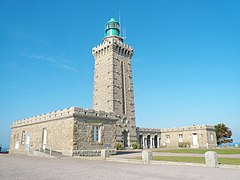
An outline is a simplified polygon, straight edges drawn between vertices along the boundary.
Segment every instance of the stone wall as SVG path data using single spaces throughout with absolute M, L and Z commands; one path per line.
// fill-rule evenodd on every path
M 29 152 L 26 146 L 27 146 L 26 141 L 27 136 L 31 137 L 30 138 L 30 151 L 33 150 L 37 150 L 42 147 L 43 141 L 43 128 L 46 128 L 47 133 L 46 146 L 47 149 L 51 149 L 55 151 L 61 152 L 66 155 L 70 155 L 72 154 L 73 146 L 73 127 L 74 123 L 73 118 L 72 116 L 68 116 L 60 119 L 57 119 L 49 121 L 44 121 L 41 123 L 30 124 L 26 124 L 22 126 L 14 127 L 12 127 L 12 131 L 10 147 L 10 153 L 22 153 L 26 154 Z M 15 148 L 17 141 L 19 144 L 19 148 L 17 149 Z M 25 131 L 25 136 L 25 140 L 21 140 L 24 138 L 23 135 L 23 131 Z M 21 142 L 24 141 L 23 143 Z
M 95 149 L 97 150 L 74 150 L 73 152 L 73 156 L 89 156 L 87 157 L 92 156 L 101 156 L 101 150 L 99 149 Z M 117 152 L 117 150 L 115 149 L 107 149 L 107 153 L 110 155 L 115 155 Z
M 95 59 L 94 84 L 93 109 L 98 110 L 103 110 L 107 112 L 113 112 L 118 115 L 119 115 L 119 119 L 117 123 L 117 142 L 122 142 L 122 134 L 125 130 L 128 134 L 128 147 L 132 144 L 137 142 L 136 135 L 136 123 L 135 118 L 134 97 L 132 75 L 132 68 L 131 59 L 133 55 L 133 48 L 123 43 L 122 38 L 114 36 L 109 37 L 105 37 L 102 44 L 98 46 L 93 48 L 92 52 Z
M 94 88 L 93 105 L 93 109 L 98 110 L 102 110 L 108 112 L 113 112 L 121 116 L 124 114 L 131 117 L 135 117 L 134 106 L 133 84 L 132 81 L 132 69 L 131 60 L 133 53 L 133 48 L 123 43 L 121 38 L 113 36 L 111 37 L 106 37 L 103 41 L 103 43 L 96 47 L 94 47 L 92 51 L 95 59 L 94 80 Z
M 75 107 L 65 109 L 52 112 L 46 114 L 40 115 L 14 122 L 12 126 L 12 130 L 10 146 L 10 153 L 22 153 L 27 154 L 33 150 L 37 150 L 43 147 L 43 130 L 45 127 L 47 134 L 46 139 L 46 143 L 45 147 L 52 150 L 56 151 L 61 152 L 65 155 L 71 156 L 79 150 L 89 150 L 90 153 L 93 150 L 100 150 L 106 148 L 113 149 L 111 152 L 114 152 L 116 141 L 116 121 L 119 119 L 112 113 L 106 113 L 102 111 L 97 111 Z M 93 125 L 97 125 L 101 126 L 101 139 L 102 139 L 101 143 L 97 143 L 95 144 L 91 142 L 91 138 L 92 134 L 91 131 Z M 30 138 L 29 149 L 27 143 L 27 136 L 31 137 Z M 23 136 L 23 131 L 25 135 Z
M 100 155 L 101 149 L 108 149 L 112 152 L 116 153 L 115 147 L 116 143 L 116 123 L 117 119 L 115 118 L 109 119 L 111 118 L 101 117 L 103 118 L 95 117 L 91 117 L 87 116 L 85 117 L 79 116 L 75 116 L 74 121 L 74 129 L 73 134 L 74 138 L 73 145 L 73 155 L 76 156 L 89 156 Z M 93 126 L 99 127 L 99 131 L 100 135 L 98 141 L 93 141 L 93 131 L 92 133 Z

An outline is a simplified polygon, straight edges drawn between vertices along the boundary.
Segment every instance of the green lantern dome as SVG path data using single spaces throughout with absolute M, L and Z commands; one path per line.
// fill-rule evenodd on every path
M 110 36 L 120 36 L 120 26 L 119 22 L 118 22 L 113 18 L 111 18 L 107 23 L 105 27 L 105 37 Z

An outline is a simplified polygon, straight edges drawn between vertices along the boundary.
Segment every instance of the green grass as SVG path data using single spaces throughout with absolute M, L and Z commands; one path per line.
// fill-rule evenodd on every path
M 240 159 L 234 158 L 218 158 L 219 162 L 222 164 L 227 164 L 236 165 L 240 165 Z
M 188 157 L 172 156 L 155 156 L 154 155 L 153 160 L 162 161 L 169 161 L 178 162 L 182 162 L 197 163 L 203 163 L 205 162 L 204 158 L 200 157 Z
M 218 153 L 219 154 L 240 154 L 240 148 L 231 148 L 227 149 L 223 148 L 221 149 L 158 149 L 153 151 L 156 152 L 162 152 L 179 153 L 186 153 L 199 154 L 203 154 L 208 151 L 214 151 Z
M 172 156 L 155 156 L 154 155 L 153 160 L 161 161 L 165 161 L 180 162 L 199 163 L 205 163 L 205 159 L 202 157 L 188 157 Z M 239 165 L 240 165 L 240 159 L 234 158 L 218 158 L 219 163 L 222 164 Z

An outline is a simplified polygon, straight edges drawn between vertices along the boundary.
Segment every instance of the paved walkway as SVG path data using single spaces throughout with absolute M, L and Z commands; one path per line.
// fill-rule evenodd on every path
M 185 179 L 194 180 L 210 180 L 214 179 L 221 180 L 238 180 L 240 176 L 240 172 L 239 169 L 225 169 L 215 168 L 199 167 L 185 166 L 163 165 L 156 165 L 152 164 L 150 165 L 127 163 L 114 162 L 95 160 L 84 160 L 76 158 L 59 159 L 53 158 L 47 158 L 33 157 L 21 155 L 0 155 L 0 180 L 17 179 L 31 180 L 52 179 L 65 179 L 69 180 L 76 179 L 90 179 L 88 180 L 100 179 L 109 180 L 107 179 L 122 180 L 128 179 L 129 180 L 157 180 L 161 179 L 168 180 L 187 180 Z

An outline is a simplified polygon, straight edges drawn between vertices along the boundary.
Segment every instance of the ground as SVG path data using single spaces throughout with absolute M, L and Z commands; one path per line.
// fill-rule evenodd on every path
M 225 179 L 238 180 L 240 174 L 238 169 L 211 168 L 203 167 L 185 166 L 163 165 L 153 165 L 155 164 L 148 165 L 132 163 L 111 162 L 107 161 L 97 160 L 86 160 L 75 158 L 58 159 L 54 158 L 47 158 L 33 157 L 21 155 L 0 155 L 0 160 L 1 164 L 0 169 L 0 179 L 34 179 L 38 180 L 39 179 L 116 179 L 114 180 L 122 179 L 139 179 L 137 180 L 145 179 L 143 180 L 162 179 L 176 180 L 187 179 L 219 179 L 217 180 Z
M 193 163 L 200 163 L 205 164 L 205 162 L 204 153 L 208 150 L 200 149 L 155 149 L 153 152 L 153 160 L 164 161 L 182 162 Z M 214 151 L 220 153 L 219 155 L 218 153 L 218 162 L 221 164 L 236 165 L 240 165 L 240 150 L 238 149 L 214 149 Z M 134 151 L 130 153 L 126 153 L 125 151 L 122 151 L 122 153 L 115 156 L 115 158 L 128 159 L 141 159 L 142 156 L 141 151 Z

